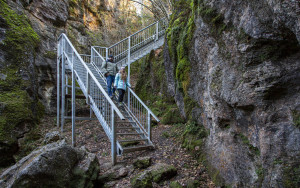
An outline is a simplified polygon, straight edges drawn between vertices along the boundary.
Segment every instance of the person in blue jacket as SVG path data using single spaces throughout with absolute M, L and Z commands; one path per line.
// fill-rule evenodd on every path
M 122 104 L 124 95 L 126 91 L 127 86 L 130 87 L 132 86 L 128 83 L 128 81 L 127 74 L 125 70 L 125 66 L 124 68 L 123 66 L 117 74 L 115 80 L 114 85 L 117 89 L 119 94 L 118 103 L 119 101 L 119 106 L 123 105 Z

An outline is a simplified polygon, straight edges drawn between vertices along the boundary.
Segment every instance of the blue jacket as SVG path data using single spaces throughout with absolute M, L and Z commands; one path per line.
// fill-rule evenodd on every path
M 115 78 L 114 86 L 118 88 L 116 89 L 121 89 L 126 90 L 127 86 L 131 87 L 132 86 L 128 83 L 128 79 L 126 79 L 126 83 L 124 80 L 121 80 L 121 76 L 120 73 L 117 73 L 117 74 Z

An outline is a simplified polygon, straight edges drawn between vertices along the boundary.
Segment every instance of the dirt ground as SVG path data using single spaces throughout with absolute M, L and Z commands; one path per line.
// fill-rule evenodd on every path
M 153 185 L 156 187 L 167 187 L 171 181 L 177 181 L 182 185 L 186 185 L 188 180 L 196 180 L 200 181 L 201 185 L 200 187 L 215 187 L 213 183 L 210 179 L 203 165 L 198 163 L 185 149 L 181 147 L 180 142 L 176 137 L 172 136 L 172 133 L 178 131 L 172 126 L 159 124 L 153 128 L 153 142 L 155 146 L 154 150 L 139 151 L 126 154 L 117 158 L 118 163 L 122 163 L 126 166 L 132 164 L 133 160 L 139 157 L 150 156 L 152 159 L 152 164 L 160 163 L 173 164 L 179 173 L 175 177 L 161 185 Z M 76 146 L 79 147 L 84 146 L 91 152 L 97 155 L 100 165 L 101 174 L 104 174 L 108 169 L 103 164 L 109 164 L 111 161 L 110 147 L 111 147 L 110 143 L 105 133 L 97 119 L 92 121 L 76 121 Z M 135 170 L 131 173 L 129 173 L 127 177 L 108 184 L 112 187 L 131 187 L 130 179 L 140 172 L 142 170 Z M 68 142 L 71 143 L 71 122 L 66 122 L 64 129 L 64 135 Z

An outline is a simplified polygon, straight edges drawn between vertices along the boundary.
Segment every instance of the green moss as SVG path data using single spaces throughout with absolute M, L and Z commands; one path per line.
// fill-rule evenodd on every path
M 300 185 L 300 168 L 299 157 L 294 163 L 286 164 L 285 165 L 283 169 L 283 181 L 284 185 L 286 188 L 290 188 L 299 187 Z
M 134 162 L 133 164 L 135 168 L 144 169 L 150 166 L 151 164 L 151 159 L 150 157 L 146 157 L 144 158 L 140 158 L 135 161 Z
M 200 182 L 196 180 L 189 180 L 187 183 L 187 188 L 198 188 L 200 186 Z
M 139 97 L 143 100 L 158 117 L 162 117 L 162 122 L 166 124 L 172 124 L 185 121 L 181 117 L 178 109 L 173 98 L 168 95 L 166 89 L 166 80 L 165 69 L 164 64 L 163 51 L 159 52 L 156 51 L 157 55 L 153 50 L 149 55 L 137 62 L 131 65 L 131 72 L 138 74 L 131 77 L 137 77 L 137 83 L 135 89 L 135 91 Z M 176 113 L 177 117 L 172 117 L 172 113 Z
M 131 179 L 131 184 L 133 188 L 150 188 L 154 187 L 152 185 L 152 174 L 150 172 L 146 172 L 146 173 L 139 174 L 135 176 L 135 177 Z
M 39 43 L 40 42 L 39 37 L 35 31 L 34 31 L 29 23 L 28 19 L 23 15 L 20 15 L 10 9 L 6 2 L 4 0 L 0 0 L 0 13 L 9 28 L 2 45 L 5 46 L 9 46 L 9 48 L 5 48 L 5 50 L 8 54 L 9 58 L 13 58 L 15 63 L 19 64 L 23 62 L 24 58 L 28 57 L 32 55 L 31 53 L 34 53 Z
M 185 127 L 182 138 L 182 146 L 197 155 L 197 152 L 195 152 L 195 147 L 196 149 L 197 145 L 200 150 L 203 146 L 204 140 L 208 135 L 208 131 L 203 127 L 205 126 L 199 125 L 195 122 L 189 121 L 189 122 L 185 124 Z
M 260 188 L 260 186 L 261 186 L 264 179 L 265 174 L 265 170 L 260 164 L 256 170 L 256 173 L 258 177 L 257 182 Z
M 246 135 L 241 134 L 237 134 L 237 135 L 242 141 L 242 143 L 248 146 L 250 153 L 250 155 L 254 155 L 253 154 L 257 156 L 261 155 L 260 154 L 260 153 L 259 149 L 251 144 L 248 138 L 249 137 L 244 136 Z
M 181 116 L 177 107 L 175 108 L 169 108 L 167 112 L 163 115 L 162 119 L 162 123 L 165 124 L 171 124 L 184 123 L 185 121 Z
M 292 111 L 293 122 L 295 127 L 300 128 L 300 112 L 295 110 L 296 111 Z
M 0 79 L 0 102 L 3 108 L 2 108 L 0 116 L 0 143 L 5 143 L 8 147 L 16 142 L 16 135 L 14 131 L 16 127 L 21 128 L 25 126 L 30 129 L 34 129 L 34 126 L 43 115 L 44 109 L 43 105 L 39 101 L 36 94 L 37 92 L 33 85 L 35 85 L 36 78 L 32 74 L 36 70 L 32 66 L 40 40 L 38 35 L 32 28 L 29 21 L 26 16 L 22 14 L 18 14 L 10 8 L 4 0 L 0 0 L 0 14 L 4 21 L 2 23 L 7 29 L 5 34 L 5 38 L 0 45 L 1 50 L 5 51 L 5 62 L 3 62 L 6 66 L 1 71 L 2 74 L 6 75 L 6 79 Z M 18 150 L 14 150 L 11 152 L 5 154 L 12 156 Z M 30 143 L 30 139 L 24 138 L 25 145 Z M 21 75 L 29 77 L 27 79 L 23 79 Z M 1 154 L 7 151 L 2 151 L 1 147 Z
M 56 59 L 57 53 L 56 55 L 56 51 L 47 51 L 42 55 L 46 58 L 52 59 Z
M 177 170 L 173 165 L 170 165 L 166 166 L 162 166 L 162 167 L 151 171 L 152 177 L 154 182 L 158 183 L 164 180 L 166 180 L 170 178 L 171 178 L 177 174 Z
M 126 147 L 138 145 L 140 143 L 137 141 L 132 141 L 128 142 L 123 142 L 121 143 L 122 147 Z
M 169 188 L 183 188 L 183 186 L 179 183 L 175 181 L 172 181 L 169 186 L 171 187 Z

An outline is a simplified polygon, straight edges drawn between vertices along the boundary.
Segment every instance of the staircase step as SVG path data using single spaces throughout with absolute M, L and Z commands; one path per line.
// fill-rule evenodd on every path
M 141 129 L 138 127 L 117 127 L 117 129 Z
M 117 133 L 117 135 L 143 135 L 143 133 Z
M 145 141 L 149 139 L 133 139 L 131 140 L 117 140 L 121 143 L 122 142 L 128 142 L 141 141 Z
M 123 148 L 123 152 L 126 153 L 130 152 L 143 150 L 151 148 L 154 148 L 153 145 L 142 145 L 138 146 L 135 146 Z
M 126 122 L 118 121 L 114 123 L 127 124 L 137 124 L 134 122 Z M 127 118 L 126 116 L 125 118 Z

